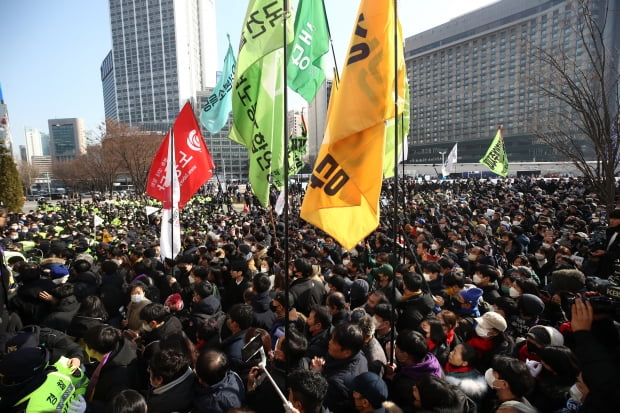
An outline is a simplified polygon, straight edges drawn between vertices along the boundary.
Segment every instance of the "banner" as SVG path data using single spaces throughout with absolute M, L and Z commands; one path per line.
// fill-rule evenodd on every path
M 207 103 L 203 105 L 200 116 L 201 123 L 210 133 L 214 134 L 220 131 L 226 123 L 232 108 L 232 88 L 236 63 L 233 49 L 230 42 L 230 38 L 228 35 L 228 49 L 225 57 L 222 75 L 212 93 L 207 99 Z
M 508 161 L 504 141 L 502 135 L 502 127 L 500 126 L 493 140 L 484 157 L 479 162 L 488 167 L 493 172 L 503 177 L 506 177 L 508 173 Z
M 301 217 L 331 235 L 346 249 L 351 249 L 378 226 L 379 220 L 379 197 L 382 183 L 386 130 L 386 121 L 399 115 L 404 110 L 405 82 L 406 73 L 404 63 L 400 25 L 394 21 L 393 1 L 379 2 L 371 0 L 362 0 L 338 90 L 332 96 L 328 112 L 325 136 L 317 158 L 302 206 Z M 398 89 L 395 93 L 395 57 L 398 57 Z M 399 104 L 395 114 L 395 94 Z M 399 37 L 395 44 L 395 30 Z
M 285 131 L 285 115 L 284 100 L 285 84 L 283 72 L 284 64 L 284 48 L 283 13 L 282 2 L 268 2 L 251 0 L 245 17 L 232 97 L 233 115 L 233 124 L 229 138 L 245 146 L 248 150 L 250 159 L 249 178 L 253 192 L 263 206 L 267 207 L 269 203 L 270 180 L 273 174 L 283 170 L 284 155 L 283 151 Z M 282 179 L 281 175 L 273 178 Z
M 182 109 L 174 123 L 172 130 L 167 134 L 156 154 L 148 175 L 146 194 L 162 202 L 165 208 L 171 208 L 172 200 L 171 171 L 175 171 L 174 175 L 179 182 L 180 192 L 178 209 L 182 209 L 197 190 L 212 177 L 214 166 L 212 158 L 203 139 L 191 105 L 188 101 Z
M 395 117 L 387 121 L 387 126 L 383 173 L 383 178 L 389 178 L 395 176 L 395 167 L 399 164 L 405 161 L 408 157 L 408 137 L 410 122 L 410 99 L 408 78 L 405 76 L 405 87 L 404 108 L 402 112 L 398 117 L 399 122 L 398 127 L 398 138 L 395 140 Z M 393 151 L 398 150 L 398 164 L 394 164 L 395 155 Z
M 329 50 L 329 32 L 323 0 L 300 0 L 298 6 L 294 24 L 295 32 L 293 41 L 289 46 L 287 72 L 288 87 L 298 93 L 309 103 L 313 101 L 318 90 L 325 80 L 325 74 L 323 66 L 323 57 Z
M 457 147 L 458 143 L 455 143 L 444 163 L 442 166 L 442 174 L 445 178 L 446 177 L 450 175 L 450 171 L 457 162 Z

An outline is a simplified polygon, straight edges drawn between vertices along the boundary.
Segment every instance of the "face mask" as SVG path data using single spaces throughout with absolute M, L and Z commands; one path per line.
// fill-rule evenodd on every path
M 148 324 L 144 324 L 143 323 L 142 328 L 145 332 L 150 332 L 152 331 L 152 327 Z
M 569 389 L 570 398 L 572 398 L 575 402 L 580 403 L 582 403 L 583 396 L 582 392 L 578 389 L 576 383 Z
M 267 266 L 261 266 L 261 272 L 266 273 L 270 270 L 269 269 Z
M 451 287 L 449 287 L 445 289 L 445 293 L 449 296 L 451 296 L 455 295 L 455 292 L 453 288 Z
M 544 254 L 536 253 L 535 254 L 534 253 L 535 257 L 538 261 L 543 261 L 545 259 L 545 255 Z
M 512 298 L 517 298 L 521 295 L 520 294 L 514 287 L 510 287 L 509 290 L 509 296 Z
M 542 246 L 546 248 L 550 248 L 551 246 L 550 244 L 546 243 L 542 243 Z
M 479 325 L 478 324 L 475 328 L 475 331 L 478 336 L 482 338 L 488 338 L 488 335 L 490 330 L 482 327 Z
M 131 301 L 134 303 L 139 303 L 143 300 L 144 296 L 141 294 L 133 294 L 135 295 L 131 295 Z
M 57 285 L 62 284 L 67 281 L 68 277 L 69 276 L 65 276 L 60 278 L 54 279 L 53 278 L 52 282 Z
M 375 329 L 380 328 L 378 327 L 382 324 L 377 319 L 373 317 L 374 318 L 372 318 Z
M 122 263 L 122 261 L 117 259 L 113 259 L 110 261 L 112 261 L 118 265 L 119 267 Z
M 493 383 L 496 381 L 495 377 L 493 373 L 493 369 L 492 368 L 488 368 L 490 369 L 487 369 L 484 376 L 488 386 L 494 389 Z
M 16 240 L 20 237 L 17 235 L 13 235 L 9 237 L 11 238 L 9 239 L 14 240 Z
M 474 274 L 473 279 L 474 284 L 478 284 L 482 282 L 483 281 L 481 277 L 479 276 L 477 275 L 479 274 Z
M 446 225 L 447 224 L 439 224 L 439 226 L 441 229 L 445 229 Z
M 194 284 L 195 282 L 195 278 L 191 275 L 189 275 L 188 278 L 188 280 L 190 284 Z
M 18 228 L 18 226 L 11 226 L 10 229 L 13 230 L 17 230 Z
M 347 266 L 350 262 L 350 260 L 344 259 L 346 260 L 342 260 L 342 264 L 345 266 Z
M 423 273 L 423 276 L 426 281 L 429 282 L 431 281 L 431 275 L 428 273 Z
M 513 221 L 512 224 L 514 226 L 520 225 L 521 221 Z
M 502 292 L 505 294 L 509 294 L 510 289 L 511 287 L 503 285 L 500 287 Z
M 475 254 L 469 254 L 468 256 L 468 260 L 471 261 L 476 261 L 478 256 Z
M 252 251 L 250 252 L 256 252 L 256 247 L 255 246 L 251 246 L 250 250 Z

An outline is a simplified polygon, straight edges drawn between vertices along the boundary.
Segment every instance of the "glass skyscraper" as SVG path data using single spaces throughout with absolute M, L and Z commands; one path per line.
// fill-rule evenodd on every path
M 109 0 L 110 20 L 112 36 L 112 50 L 102 63 L 101 76 L 104 94 L 105 117 L 136 127 L 142 126 L 145 130 L 166 132 L 176 118 L 182 105 L 188 100 L 195 106 L 197 92 L 215 84 L 218 60 L 215 32 L 215 0 Z

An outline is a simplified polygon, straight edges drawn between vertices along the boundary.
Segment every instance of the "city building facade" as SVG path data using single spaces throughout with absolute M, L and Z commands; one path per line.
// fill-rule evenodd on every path
M 188 100 L 195 106 L 197 92 L 215 84 L 217 65 L 217 50 L 215 30 L 215 0 L 160 0 L 140 1 L 109 0 L 110 20 L 112 36 L 112 50 L 102 63 L 101 73 L 104 95 L 104 104 L 106 119 L 111 119 L 150 131 L 166 132 L 176 118 L 180 109 Z
M 50 136 L 50 141 L 51 157 L 52 163 L 65 162 L 72 160 L 86 152 L 86 140 L 85 136 L 84 123 L 81 118 L 66 118 L 62 119 L 48 119 L 48 125 Z
M 462 16 L 406 39 L 405 54 L 411 93 L 411 117 L 409 139 L 410 144 L 408 163 L 441 163 L 441 152 L 447 153 L 458 142 L 459 162 L 477 162 L 484 155 L 499 126 L 503 125 L 503 134 L 509 161 L 538 162 L 565 160 L 561 155 L 544 144 L 536 136 L 538 132 L 547 132 L 564 120 L 560 113 L 568 109 L 540 92 L 540 74 L 550 70 L 537 56 L 537 49 L 560 49 L 579 64 L 588 64 L 585 47 L 577 32 L 582 12 L 578 0 L 502 0 Z M 601 13 L 608 4 L 610 11 L 606 27 L 606 39 L 608 50 L 615 51 L 614 64 L 618 67 L 618 51 L 620 47 L 620 29 L 619 0 L 596 0 L 589 3 L 593 13 Z M 581 145 L 586 149 L 588 144 L 584 138 Z

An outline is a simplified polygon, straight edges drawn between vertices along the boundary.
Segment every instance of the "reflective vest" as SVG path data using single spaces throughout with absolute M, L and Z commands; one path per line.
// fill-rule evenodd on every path
M 48 373 L 45 382 L 39 387 L 31 393 L 19 401 L 15 406 L 26 403 L 25 413 L 68 412 L 71 401 L 77 398 L 77 394 L 70 378 L 62 373 L 55 371 Z

